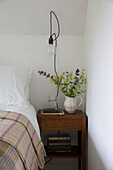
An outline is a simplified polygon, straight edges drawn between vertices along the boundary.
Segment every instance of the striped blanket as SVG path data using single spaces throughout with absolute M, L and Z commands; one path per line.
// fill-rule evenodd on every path
M 43 145 L 43 144 L 39 138 L 34 128 L 28 119 L 24 116 L 18 113 L 6 111 L 0 111 L 0 170 L 15 170 L 13 169 L 22 170 L 38 170 L 38 167 L 43 168 L 44 166 L 44 158 L 46 155 Z

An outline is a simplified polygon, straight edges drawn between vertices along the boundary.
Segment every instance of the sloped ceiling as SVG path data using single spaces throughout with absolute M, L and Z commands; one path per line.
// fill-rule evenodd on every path
M 0 0 L 0 34 L 18 34 L 39 35 L 48 35 L 49 31 L 49 11 L 52 10 L 56 13 L 59 19 L 61 27 L 61 34 L 64 35 L 83 35 L 84 33 L 85 22 L 87 10 L 87 0 Z

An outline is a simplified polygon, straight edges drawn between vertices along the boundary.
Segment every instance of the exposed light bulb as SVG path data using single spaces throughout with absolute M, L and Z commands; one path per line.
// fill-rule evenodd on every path
M 53 55 L 54 53 L 54 45 L 52 44 L 48 44 L 48 53 L 49 55 Z

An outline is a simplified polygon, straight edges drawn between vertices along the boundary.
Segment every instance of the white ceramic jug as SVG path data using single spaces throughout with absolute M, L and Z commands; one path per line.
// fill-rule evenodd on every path
M 64 97 L 66 97 L 64 103 L 64 107 L 67 112 L 72 113 L 82 104 L 82 97 L 78 96 L 74 98 L 66 96 Z M 79 102 L 78 106 L 76 102 L 78 98 L 80 98 L 80 104 Z

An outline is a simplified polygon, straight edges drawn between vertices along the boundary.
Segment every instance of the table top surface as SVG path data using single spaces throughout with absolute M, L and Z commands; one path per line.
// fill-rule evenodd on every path
M 52 116 L 57 117 L 66 117 L 79 116 L 86 116 L 86 114 L 82 112 L 84 111 L 80 110 L 75 110 L 75 112 L 73 113 L 69 113 L 64 110 L 64 112 L 65 114 L 61 116 L 57 115 L 41 115 L 41 110 L 38 110 L 37 114 L 38 112 L 37 116 L 41 116 L 46 117 L 44 116 L 50 117 L 54 117 Z

